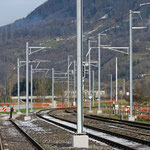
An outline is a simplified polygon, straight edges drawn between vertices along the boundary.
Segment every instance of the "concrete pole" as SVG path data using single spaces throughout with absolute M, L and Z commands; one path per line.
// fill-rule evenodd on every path
M 129 121 L 134 121 L 135 119 L 133 116 L 133 71 L 132 73 L 133 67 L 133 63 L 132 59 L 133 55 L 132 52 L 133 44 L 133 40 L 132 25 L 132 15 L 133 13 L 131 9 L 130 12 L 129 21 L 130 19 L 129 23 L 130 31 L 130 38 L 129 36 L 130 42 L 130 110 Z
M 90 50 L 91 52 L 90 43 L 90 39 L 88 42 L 89 56 L 89 112 L 92 112 L 91 105 L 92 96 L 91 93 L 91 54 Z
M 82 82 L 82 58 L 83 42 L 82 36 L 83 29 L 82 22 L 83 18 L 82 14 L 83 8 L 83 1 L 81 0 L 77 0 L 77 134 L 83 134 L 83 99 Z
M 54 79 L 55 81 L 54 76 L 54 68 L 52 68 L 52 106 L 54 109 L 54 81 L 55 83 Z
M 31 65 L 31 82 L 30 87 L 31 85 L 30 89 L 31 91 L 31 113 L 33 110 L 33 65 Z
M 102 113 L 101 108 L 101 94 L 100 96 L 101 88 L 101 84 L 100 86 L 101 82 L 101 35 L 99 32 L 98 37 L 98 109 L 97 113 Z
M 76 92 L 75 94 L 76 90 L 76 61 L 74 61 L 74 100 L 73 104 L 75 107 L 76 103 Z
M 95 85 L 95 81 L 94 76 L 95 75 L 93 70 L 93 108 L 94 106 L 94 100 L 95 96 L 94 92 L 95 88 L 94 90 Z
M 112 103 L 112 74 L 109 76 L 111 77 L 110 88 L 110 93 L 111 97 L 110 95 L 111 101 Z
M 28 61 L 29 63 L 29 57 L 28 59 L 29 55 L 29 46 L 27 41 L 26 46 L 26 117 L 30 116 L 29 115 L 29 81 L 28 76 L 29 78 L 28 70 L 29 72 L 28 68 L 28 64 L 29 66 Z
M 68 91 L 67 94 L 68 92 L 68 99 L 67 104 L 69 108 L 70 99 L 69 101 L 69 98 L 70 93 L 69 84 L 69 71 L 70 71 L 69 67 L 70 63 L 70 58 L 68 54 L 68 89 L 67 87 Z
M 18 112 L 16 113 L 20 113 L 20 62 L 18 58 L 17 60 L 17 74 L 18 88 Z

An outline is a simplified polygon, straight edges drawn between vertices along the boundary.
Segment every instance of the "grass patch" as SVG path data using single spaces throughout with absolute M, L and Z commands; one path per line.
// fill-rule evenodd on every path
M 22 113 L 26 113 L 26 109 L 20 109 L 21 114 Z M 10 114 L 10 112 L 0 112 L 0 114 Z M 40 110 L 42 109 L 39 108 L 33 108 L 33 111 Z M 18 111 L 14 112 L 12 113 L 15 114 L 18 112 Z M 29 107 L 29 113 L 31 109 Z
M 112 106 L 112 103 L 109 103 L 110 101 L 106 102 L 101 102 L 101 105 L 102 107 L 106 106 L 107 107 Z M 129 105 L 129 101 L 128 101 L 122 100 L 124 101 L 118 101 L 118 105 Z M 94 107 L 98 107 L 98 103 L 97 101 L 94 105 Z M 92 105 L 93 107 L 93 103 L 92 101 Z

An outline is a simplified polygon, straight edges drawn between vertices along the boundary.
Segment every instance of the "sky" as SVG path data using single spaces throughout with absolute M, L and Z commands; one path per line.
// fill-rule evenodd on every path
M 37 7 L 43 3 L 47 1 L 48 0 L 0 0 L 0 26 L 6 25 L 10 23 L 13 23 L 15 20 L 20 19 L 24 17 L 25 17 Z

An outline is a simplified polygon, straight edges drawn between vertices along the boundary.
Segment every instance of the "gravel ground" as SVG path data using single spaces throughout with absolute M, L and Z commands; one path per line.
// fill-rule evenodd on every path
M 30 121 L 24 121 L 24 116 L 22 115 L 15 120 L 18 125 L 22 128 L 32 137 L 38 142 L 46 149 L 44 150 L 64 150 L 71 149 L 75 150 L 78 148 L 72 148 L 72 139 L 73 133 L 71 133 L 65 130 L 55 126 L 38 118 L 34 115 L 32 115 L 32 120 Z M 5 147 L 5 149 L 10 150 L 30 150 L 34 149 L 30 143 L 26 140 L 26 138 L 21 135 L 9 121 L 0 119 L 0 132 L 2 136 L 3 143 Z M 150 136 L 148 136 L 140 135 L 135 128 L 131 127 L 127 127 L 123 125 L 118 125 L 101 122 L 88 119 L 84 119 L 84 123 L 88 125 L 90 125 L 101 128 L 113 131 L 119 133 L 132 136 L 134 137 L 138 137 L 140 139 L 150 140 Z M 89 140 L 90 144 L 88 145 L 90 146 L 89 150 L 110 150 L 114 148 L 99 142 Z M 76 121 L 76 117 L 71 114 L 67 113 L 66 113 L 62 110 L 57 110 L 57 114 L 56 111 L 52 112 L 53 115 L 67 119 L 72 121 Z M 138 132 L 141 132 L 146 134 L 150 134 L 150 132 L 143 130 L 138 130 Z M 120 127 L 126 127 L 126 130 L 122 129 L 120 129 Z M 128 133 L 127 129 L 132 129 L 132 134 L 130 130 Z M 133 133 L 134 130 L 134 135 Z M 119 126 L 119 130 L 118 129 Z
M 115 124 L 107 123 L 103 122 L 90 119 L 85 118 L 84 120 L 84 124 L 89 125 L 94 127 L 103 129 L 115 132 L 115 133 L 119 133 L 125 135 L 131 136 L 136 138 L 143 139 L 149 141 L 150 141 L 150 131 L 139 129 L 137 131 L 137 128 L 131 127 L 124 125 Z M 54 110 L 51 114 L 53 115 L 76 122 L 76 116 L 71 114 L 72 113 L 65 113 L 64 110 L 58 110 L 57 113 L 57 115 L 55 111 Z M 71 111 L 70 109 L 69 111 Z
M 33 114 L 32 119 L 32 121 L 28 121 L 26 122 L 22 120 L 22 117 L 17 120 L 17 122 L 20 126 L 21 127 L 38 142 L 47 150 L 64 150 L 71 149 L 75 150 L 78 148 L 72 148 L 72 138 L 73 134 L 63 129 L 57 127 L 49 123 L 39 119 L 35 116 Z M 102 143 L 96 142 L 90 140 L 90 146 L 89 150 L 109 150 L 113 149 L 113 148 L 109 146 Z
M 4 148 L 4 150 L 34 150 L 34 148 L 21 133 L 7 120 L 0 120 L 0 132 L 2 137 L 2 141 Z

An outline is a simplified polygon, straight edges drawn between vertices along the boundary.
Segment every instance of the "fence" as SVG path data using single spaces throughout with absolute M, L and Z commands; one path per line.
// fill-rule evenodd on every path
M 150 105 L 146 105 L 134 104 L 133 107 L 133 115 L 137 117 L 137 118 L 144 119 L 150 119 Z M 126 105 L 117 105 L 119 106 L 114 108 L 117 108 L 114 110 L 118 110 L 118 113 L 121 114 L 129 115 L 130 111 L 130 106 Z
M 138 118 L 143 119 L 150 119 L 150 105 L 146 105 L 134 104 L 134 112 L 133 110 L 134 116 L 135 114 Z
M 150 105 L 145 105 L 135 104 L 134 102 L 133 109 L 133 113 L 136 117 L 137 115 L 137 118 L 144 119 L 150 119 Z M 118 107 L 116 107 L 116 110 L 118 110 L 118 113 L 121 114 L 129 115 L 130 110 L 130 106 L 126 105 L 118 105 Z M 13 106 L 16 111 L 17 107 L 17 103 L 16 105 L 14 105 L 10 103 L 0 103 L 0 112 L 3 112 L 4 111 L 3 108 L 7 108 L 6 111 L 10 111 L 10 106 L 13 105 Z M 51 107 L 51 103 L 34 103 L 33 106 L 33 108 L 49 108 Z M 59 108 L 67 108 L 68 106 L 68 105 L 64 104 L 63 105 L 59 104 L 56 106 Z M 20 105 L 21 110 L 22 109 L 25 109 L 26 107 L 26 105 L 24 104 L 22 105 Z M 109 104 L 109 106 L 105 106 L 105 107 L 109 107 L 110 109 L 112 108 L 111 112 L 112 111 L 113 113 L 113 109 L 112 104 Z M 84 103 L 83 105 L 84 107 L 88 107 L 88 103 Z M 71 105 L 68 107 L 75 107 L 72 105 Z M 30 104 L 29 103 L 29 108 L 31 108 Z M 76 108 L 78 106 L 76 105 L 75 105 Z

